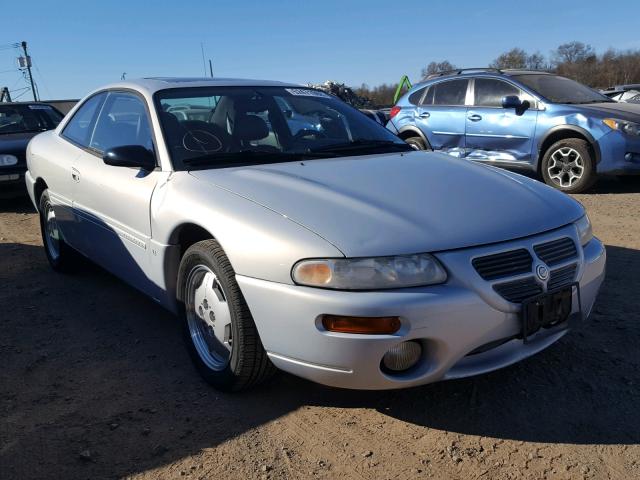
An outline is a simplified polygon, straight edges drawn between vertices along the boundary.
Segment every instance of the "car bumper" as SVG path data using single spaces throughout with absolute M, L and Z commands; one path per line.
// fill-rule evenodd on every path
M 589 315 L 604 276 L 606 254 L 602 243 L 595 238 L 579 251 L 579 265 L 576 276 L 580 286 L 581 309 L 578 303 L 578 294 L 574 291 L 573 306 L 569 321 L 550 328 L 544 328 L 528 338 L 526 344 L 520 337 L 520 305 L 508 302 L 471 276 L 463 264 L 476 249 L 437 254 L 450 271 L 450 279 L 446 284 L 430 287 L 370 292 L 353 292 L 335 291 L 282 284 L 241 276 L 237 279 L 253 315 L 264 346 L 271 360 L 278 368 L 316 382 L 332 386 L 357 389 L 391 389 L 420 385 L 440 380 L 458 378 L 484 373 L 507 366 L 541 351 L 562 337 L 568 330 L 571 322 L 579 322 Z M 395 335 L 369 335 L 333 333 L 324 330 L 319 319 L 322 314 L 354 316 L 400 316 L 402 328 Z M 391 374 L 381 369 L 381 361 L 387 350 L 407 340 L 418 340 L 423 348 L 423 354 L 417 365 L 403 373 Z M 564 227 L 567 234 L 575 233 L 575 227 Z
M 597 167 L 598 173 L 608 175 L 640 175 L 640 138 L 634 138 L 620 132 L 614 132 L 612 131 L 603 136 L 599 141 L 601 153 L 601 160 Z
M 23 169 L 0 169 L 0 198 L 17 196 L 26 194 L 25 183 L 25 173 Z

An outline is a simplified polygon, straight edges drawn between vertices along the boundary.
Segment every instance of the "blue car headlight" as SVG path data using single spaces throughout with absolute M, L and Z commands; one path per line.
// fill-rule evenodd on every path
M 578 236 L 582 246 L 586 245 L 593 237 L 591 222 L 586 214 L 574 223 L 576 227 L 578 232 Z
M 445 282 L 447 278 L 446 272 L 438 260 L 430 254 L 364 258 L 328 259 L 318 259 L 302 260 L 295 264 L 292 270 L 292 278 L 296 284 L 309 286 L 342 290 L 370 290 L 402 288 L 437 284 Z
M 640 136 L 640 123 L 632 122 L 624 120 L 609 118 L 603 119 L 603 123 L 613 130 L 618 130 L 632 136 Z

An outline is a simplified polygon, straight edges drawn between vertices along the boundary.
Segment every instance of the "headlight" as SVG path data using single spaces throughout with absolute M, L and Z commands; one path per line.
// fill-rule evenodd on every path
M 5 154 L 0 154 L 0 167 L 11 166 L 18 164 L 18 160 L 16 156 Z
M 623 120 L 615 119 L 611 118 L 603 119 L 603 123 L 609 127 L 614 130 L 619 130 L 630 135 L 636 136 L 640 136 L 640 123 L 631 122 Z
M 447 274 L 439 262 L 432 256 L 428 254 L 418 254 L 415 255 L 366 258 L 302 260 L 293 267 L 292 278 L 298 284 L 316 287 L 345 290 L 371 290 L 401 288 L 436 284 L 446 282 Z
M 579 238 L 582 246 L 589 242 L 593 237 L 591 222 L 586 214 L 574 223 L 577 229 Z

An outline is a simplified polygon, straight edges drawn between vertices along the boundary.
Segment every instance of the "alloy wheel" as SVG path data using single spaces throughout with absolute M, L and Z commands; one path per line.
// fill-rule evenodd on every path
M 191 269 L 187 278 L 186 287 L 185 304 L 189 333 L 198 355 L 209 368 L 219 371 L 224 369 L 229 363 L 233 347 L 231 313 L 224 290 L 217 277 L 210 268 L 204 265 L 197 265 Z
M 582 178 L 584 171 L 584 162 L 579 152 L 571 147 L 562 147 L 554 151 L 550 156 L 547 168 L 547 173 L 554 184 L 563 188 L 567 188 L 571 187 Z

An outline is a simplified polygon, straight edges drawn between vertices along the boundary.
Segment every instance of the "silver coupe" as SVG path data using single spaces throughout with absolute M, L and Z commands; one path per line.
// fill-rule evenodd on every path
M 205 380 L 222 390 L 241 390 L 265 380 L 278 368 L 327 385 L 360 389 L 392 389 L 478 374 L 504 367 L 541 351 L 565 335 L 572 324 L 588 318 L 605 272 L 605 248 L 593 234 L 583 206 L 564 194 L 523 176 L 431 152 L 415 151 L 381 125 L 327 93 L 299 85 L 254 80 L 152 78 L 112 84 L 91 93 L 52 131 L 38 135 L 28 144 L 26 184 L 33 202 L 39 212 L 46 255 L 55 271 L 72 271 L 81 253 L 180 316 L 188 351 Z

